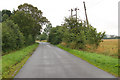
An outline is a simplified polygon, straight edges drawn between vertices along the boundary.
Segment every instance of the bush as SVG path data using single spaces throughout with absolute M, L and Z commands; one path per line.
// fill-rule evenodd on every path
M 64 42 L 68 45 L 65 46 L 76 49 L 84 49 L 88 48 L 85 46 L 90 45 L 91 45 L 95 47 L 96 49 L 97 47 L 102 40 L 102 39 L 104 36 L 105 32 L 103 33 L 99 32 L 98 34 L 96 29 L 97 28 L 95 28 L 90 25 L 86 26 L 85 23 L 81 23 L 79 22 L 74 18 L 66 18 L 65 20 L 65 24 L 64 22 L 63 26 L 58 26 L 54 28 L 52 28 L 49 35 L 49 40 L 47 40 L 53 44 L 58 44 L 62 42 Z
M 60 31 L 60 26 L 59 26 L 52 28 L 49 34 L 48 41 L 49 42 L 52 44 L 58 44 L 62 42 L 63 35 L 61 29 Z
M 6 21 L 2 23 L 2 46 L 3 50 L 2 48 L 3 52 L 3 53 L 18 49 L 24 46 L 24 38 L 23 34 L 19 31 L 19 29 L 18 25 L 14 24 L 12 20 L 6 20 Z
M 43 40 L 47 40 L 47 34 L 45 33 L 41 33 L 43 34 L 39 35 L 39 39 L 40 41 Z
M 32 35 L 28 35 L 28 36 L 25 41 L 26 41 L 26 45 L 30 45 L 33 44 L 34 41 Z

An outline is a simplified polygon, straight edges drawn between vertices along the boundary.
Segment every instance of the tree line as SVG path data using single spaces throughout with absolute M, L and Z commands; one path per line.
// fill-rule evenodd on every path
M 102 32 L 97 33 L 96 27 L 95 29 L 93 26 L 85 24 L 87 23 L 85 22 L 81 22 L 77 20 L 77 19 L 73 17 L 68 17 L 70 18 L 65 18 L 64 24 L 60 26 L 54 27 L 50 30 L 50 32 L 48 36 L 48 42 L 49 42 L 56 45 L 56 44 L 60 44 L 60 43 L 67 47 L 69 47 L 75 49 L 85 49 L 89 47 L 90 46 L 95 47 L 93 48 L 97 48 L 102 40 L 105 34 L 105 32 L 102 33 Z
M 33 6 L 33 5 L 25 3 L 26 4 L 20 5 L 19 5 L 17 10 L 13 10 L 13 12 L 12 12 L 9 10 L 4 10 L 0 11 L 0 14 L 2 14 L 1 18 L 0 16 L 0 21 L 2 24 L 2 50 L 4 54 L 3 55 L 11 51 L 13 51 L 24 47 L 32 44 L 35 43 L 36 37 L 39 33 L 40 35 L 40 29 L 41 29 L 43 28 L 41 27 L 49 22 L 47 18 L 43 16 L 43 12 L 40 10 L 38 10 L 38 8 Z

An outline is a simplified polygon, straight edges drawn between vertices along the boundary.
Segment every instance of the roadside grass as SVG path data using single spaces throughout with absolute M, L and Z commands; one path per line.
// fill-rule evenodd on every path
M 2 78 L 13 78 L 22 67 L 28 59 L 32 54 L 34 50 L 38 47 L 38 44 L 36 43 L 20 50 L 13 52 L 4 56 L 2 56 Z
M 114 57 L 107 56 L 100 54 L 92 53 L 84 51 L 81 51 L 73 49 L 67 48 L 59 44 L 59 45 L 56 46 L 76 56 L 84 60 L 97 67 L 103 70 L 108 72 L 117 77 L 118 77 L 118 70 L 120 70 L 119 67 L 120 69 L 120 64 L 118 64 L 118 59 L 116 58 L 112 58 Z M 120 77 L 120 74 L 119 75 Z

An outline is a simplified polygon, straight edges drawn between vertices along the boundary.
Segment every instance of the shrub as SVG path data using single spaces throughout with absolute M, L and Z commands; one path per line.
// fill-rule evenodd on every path
M 2 43 L 3 53 L 6 52 L 7 52 L 18 49 L 22 47 L 23 47 L 24 43 L 24 38 L 23 34 L 19 31 L 19 28 L 17 24 L 14 24 L 12 20 L 6 20 L 6 21 L 2 23 Z
M 48 41 L 49 42 L 53 44 L 58 44 L 62 42 L 63 35 L 61 31 L 59 29 L 61 28 L 58 26 L 53 28 L 52 28 L 49 34 Z

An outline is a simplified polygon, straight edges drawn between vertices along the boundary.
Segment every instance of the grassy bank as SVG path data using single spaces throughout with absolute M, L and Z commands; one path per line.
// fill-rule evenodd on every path
M 118 59 L 116 58 L 112 58 L 114 57 L 107 56 L 100 54 L 93 53 L 82 51 L 72 49 L 64 47 L 60 45 L 58 45 L 56 46 L 76 56 L 94 65 L 99 68 L 112 74 L 116 76 L 117 78 L 118 74 L 118 67 L 120 67 L 118 64 Z M 120 77 L 120 74 L 119 75 Z
M 36 48 L 38 47 L 38 46 L 37 42 L 36 44 L 31 45 L 25 48 L 14 52 L 4 56 L 2 56 L 2 77 L 5 78 L 11 78 L 15 76 L 17 72 L 18 72 L 28 59 Z

